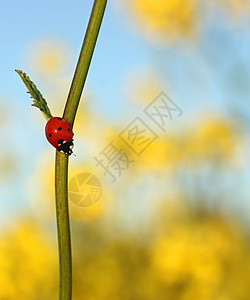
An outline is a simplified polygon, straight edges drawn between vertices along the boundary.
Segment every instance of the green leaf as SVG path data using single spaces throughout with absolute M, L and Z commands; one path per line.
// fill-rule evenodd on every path
M 36 86 L 25 73 L 20 70 L 15 70 L 19 75 L 24 83 L 28 90 L 28 93 L 30 93 L 32 100 L 33 98 L 33 102 L 32 106 L 34 106 L 40 109 L 40 110 L 43 114 L 45 116 L 46 120 L 48 120 L 53 117 L 52 116 L 49 108 L 46 101 L 43 97 L 39 90 L 38 90 Z

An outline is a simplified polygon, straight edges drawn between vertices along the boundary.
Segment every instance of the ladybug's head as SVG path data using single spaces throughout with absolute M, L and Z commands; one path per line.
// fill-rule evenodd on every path
M 73 141 L 73 139 L 69 141 L 64 141 L 63 139 L 59 139 L 61 140 L 58 140 L 58 145 L 57 149 L 58 151 L 67 155 L 71 155 L 73 152 L 72 150 L 74 146 Z

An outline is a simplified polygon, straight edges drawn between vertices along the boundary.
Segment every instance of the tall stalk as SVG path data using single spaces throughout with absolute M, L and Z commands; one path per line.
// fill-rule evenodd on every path
M 72 267 L 71 246 L 70 227 L 68 205 L 68 156 L 57 151 L 56 150 L 55 169 L 55 187 L 56 209 L 59 256 L 60 278 L 60 283 L 59 300 L 70 300 L 72 296 Z M 99 32 L 103 17 L 107 2 L 107 0 L 95 0 L 93 6 L 90 18 L 80 54 L 65 107 L 63 116 L 73 127 L 76 113 L 91 61 Z M 35 106 L 40 109 L 47 121 L 53 117 L 46 101 L 36 86 L 25 73 L 20 70 L 16 70 L 27 88 L 33 100 L 32 106 Z
M 71 299 L 72 291 L 72 267 L 71 248 L 70 227 L 68 205 L 68 157 L 56 151 L 55 170 L 55 186 L 56 208 L 57 222 L 58 238 L 59 252 L 60 274 L 60 300 L 67 300 Z M 82 92 L 86 79 L 92 57 L 106 6 L 108 0 L 95 0 L 80 54 L 73 79 L 65 107 L 63 117 L 65 119 L 73 126 L 77 110 Z

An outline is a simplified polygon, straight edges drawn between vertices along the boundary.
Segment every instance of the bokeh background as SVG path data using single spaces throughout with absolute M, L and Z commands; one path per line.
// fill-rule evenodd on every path
M 83 172 L 88 172 L 101 180 L 102 196 L 98 202 L 86 208 L 70 202 L 73 261 L 73 299 L 166 299 L 239 300 L 250 299 L 250 240 L 249 236 L 250 188 L 249 122 L 250 118 L 250 33 L 249 28 L 250 4 L 249 0 L 110 0 L 108 5 L 75 124 L 75 156 L 70 158 L 70 179 Z M 30 106 L 32 102 L 15 69 L 26 71 L 47 100 L 54 116 L 62 114 L 93 1 L 27 1 L 1 1 L 0 10 L 0 35 L 1 39 L 0 58 L 1 73 L 0 90 L 0 132 L 1 138 L 0 161 L 0 219 L 0 299 L 56 299 L 58 295 L 58 262 L 54 194 L 54 150 L 47 142 L 44 135 L 45 120 L 38 110 Z M 141 118 L 158 137 L 139 157 L 118 136 L 136 117 Z M 142 112 L 162 91 L 184 112 L 179 117 L 173 113 L 173 118 L 168 118 L 164 132 Z M 95 159 L 112 142 L 132 163 L 122 170 L 113 169 L 115 180 L 101 167 L 96 165 Z

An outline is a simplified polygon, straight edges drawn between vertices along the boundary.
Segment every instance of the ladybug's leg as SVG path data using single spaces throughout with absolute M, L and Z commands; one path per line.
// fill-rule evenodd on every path
M 61 143 L 62 145 L 64 141 L 62 140 L 64 139 L 59 139 L 57 142 L 60 147 Z

